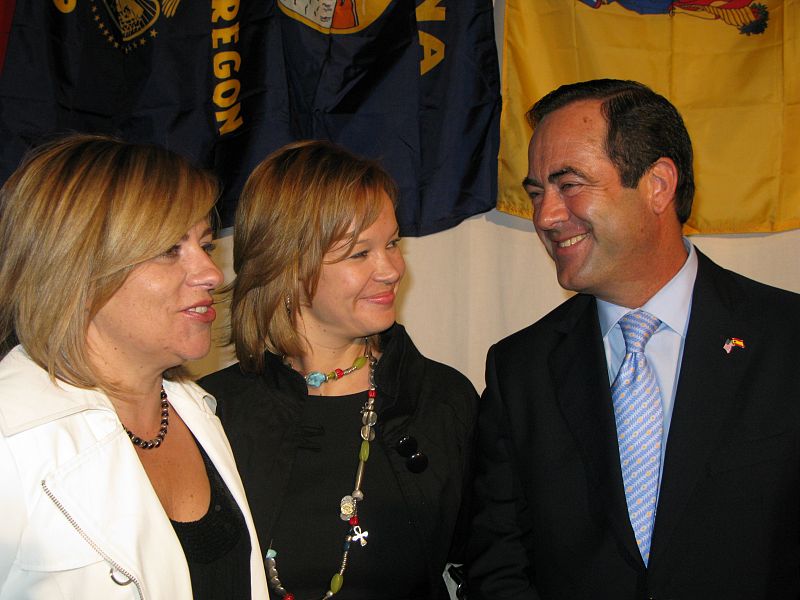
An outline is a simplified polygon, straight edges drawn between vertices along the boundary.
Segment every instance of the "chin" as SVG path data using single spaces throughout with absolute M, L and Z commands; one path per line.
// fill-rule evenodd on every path
M 571 291 L 577 291 L 573 282 L 571 278 L 558 274 L 557 279 L 559 284 L 563 289 Z
M 367 337 L 379 334 L 385 331 L 391 327 L 394 323 L 394 318 L 393 320 L 381 323 L 377 323 L 371 324 L 363 329 L 364 332 L 359 335 L 359 337 Z
M 189 361 L 199 360 L 207 356 L 210 351 L 210 342 L 202 346 L 198 346 L 191 348 L 184 349 L 179 355 L 183 361 L 179 364 L 184 364 Z
M 567 290 L 579 293 L 587 293 L 589 289 L 593 287 L 592 282 L 595 278 L 591 276 L 591 273 L 584 269 L 576 269 L 572 268 L 562 270 L 557 272 L 557 279 L 561 287 Z

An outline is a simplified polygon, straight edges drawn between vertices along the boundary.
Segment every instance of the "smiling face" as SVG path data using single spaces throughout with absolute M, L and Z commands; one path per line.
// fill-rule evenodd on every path
M 92 319 L 87 334 L 87 343 L 94 361 L 109 366 L 124 365 L 126 369 L 157 373 L 191 360 L 205 356 L 209 352 L 211 326 L 216 314 L 212 304 L 211 291 L 222 283 L 223 275 L 208 255 L 213 248 L 212 233 L 207 221 L 203 220 L 197 223 L 171 248 L 163 254 L 142 263 L 133 268 L 122 285 Z
M 337 244 L 325 255 L 318 284 L 310 306 L 304 305 L 300 307 L 299 316 L 311 345 L 320 344 L 329 347 L 350 343 L 356 339 L 382 332 L 390 327 L 395 321 L 395 300 L 397 288 L 405 272 L 405 264 L 399 246 L 398 226 L 393 206 L 388 196 L 382 192 L 383 207 L 376 221 L 362 232 L 352 250 L 348 252 L 346 240 Z
M 555 262 L 560 286 L 570 290 L 588 293 L 617 304 L 629 305 L 632 290 L 649 288 L 649 283 L 663 278 L 651 265 L 651 255 L 658 251 L 658 219 L 650 207 L 647 194 L 642 182 L 634 189 L 623 187 L 616 169 L 605 152 L 606 121 L 601 113 L 599 101 L 586 100 L 572 103 L 545 116 L 536 128 L 529 147 L 529 170 L 524 186 L 533 203 L 535 228 L 546 249 Z

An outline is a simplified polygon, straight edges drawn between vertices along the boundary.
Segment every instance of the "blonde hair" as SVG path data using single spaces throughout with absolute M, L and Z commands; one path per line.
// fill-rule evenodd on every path
M 166 251 L 196 223 L 209 216 L 219 192 L 215 177 L 191 166 L 184 158 L 157 146 L 132 144 L 100 135 L 75 134 L 46 144 L 30 152 L 0 190 L 0 289 L 5 300 L 0 307 L 0 338 L 3 342 L 2 356 L 18 341 L 36 363 L 48 371 L 53 381 L 57 378 L 77 386 L 88 388 L 113 386 L 112 382 L 101 381 L 91 366 L 86 345 L 87 328 L 96 314 L 120 287 L 133 267 Z
M 283 355 L 296 355 L 305 352 L 303 336 L 297 331 L 297 307 L 301 301 L 311 302 L 315 294 L 325 254 L 343 240 L 351 251 L 359 235 L 376 221 L 383 207 L 382 200 L 385 193 L 395 204 L 398 190 L 390 176 L 374 161 L 361 158 L 334 144 L 322 141 L 304 141 L 287 145 L 268 156 L 254 170 L 245 184 L 236 212 L 234 235 L 234 269 L 237 277 L 228 289 L 231 293 L 231 339 L 243 370 L 260 373 L 264 366 L 264 350 Z

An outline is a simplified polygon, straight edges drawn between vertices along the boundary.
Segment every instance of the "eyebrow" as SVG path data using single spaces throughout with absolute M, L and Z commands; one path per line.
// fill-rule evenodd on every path
M 370 241 L 370 238 L 362 238 L 360 236 L 358 240 L 354 242 L 354 246 L 360 244 L 366 243 Z M 398 227 L 395 229 L 390 237 L 394 238 L 395 237 L 399 237 L 399 224 Z
M 542 187 L 539 181 L 526 176 L 522 181 L 522 186 L 525 187 Z
M 552 173 L 548 176 L 548 180 L 550 183 L 554 183 L 560 178 L 565 175 L 571 174 L 584 179 L 587 179 L 587 175 L 578 169 L 573 167 L 568 166 Z
M 589 179 L 581 170 L 568 166 L 548 174 L 548 182 L 553 183 L 557 182 L 557 180 L 565 175 L 571 174 L 584 179 Z M 541 183 L 537 180 L 529 177 L 525 177 L 522 182 L 523 187 L 543 187 Z
M 209 225 L 198 237 L 199 240 L 209 235 L 213 236 L 214 232 L 213 228 Z M 187 232 L 182 236 L 178 242 L 186 242 L 189 238 L 189 233 Z

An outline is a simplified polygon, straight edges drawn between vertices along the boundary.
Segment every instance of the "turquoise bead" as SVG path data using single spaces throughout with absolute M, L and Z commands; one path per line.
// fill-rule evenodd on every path
M 327 381 L 327 377 L 323 372 L 315 371 L 308 374 L 305 378 L 308 386 L 314 388 L 318 388 Z

